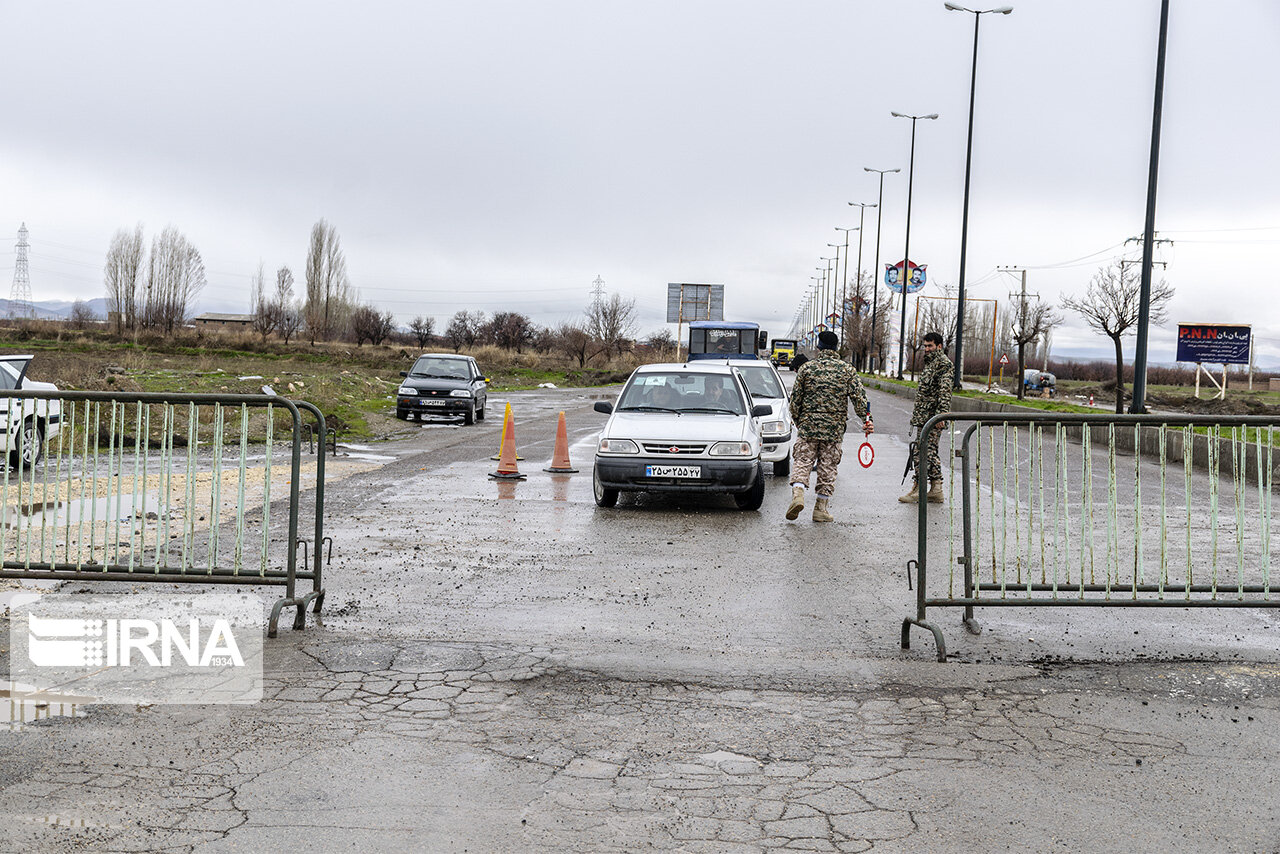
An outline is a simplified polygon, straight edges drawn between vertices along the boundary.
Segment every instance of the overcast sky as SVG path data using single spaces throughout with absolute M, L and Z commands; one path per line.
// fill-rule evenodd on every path
M 877 178 L 862 167 L 904 169 L 885 178 L 881 261 L 902 258 L 911 124 L 889 112 L 941 115 L 917 127 L 910 253 L 936 283 L 957 281 L 973 17 L 944 10 L 942 0 L 723 0 L 436 2 L 166 2 L 5 4 L 6 121 L 0 135 L 0 235 L 0 296 L 12 280 L 16 230 L 24 221 L 30 232 L 33 299 L 101 298 L 103 259 L 114 231 L 143 223 L 148 239 L 173 224 L 201 250 L 210 278 L 197 309 L 248 312 L 249 280 L 261 261 L 269 272 L 288 264 L 301 281 L 310 226 L 322 217 L 337 227 L 359 297 L 407 321 L 421 313 L 443 325 L 459 309 L 521 311 L 548 326 L 581 315 L 596 279 L 638 305 L 641 333 L 663 329 L 666 282 L 714 282 L 726 285 L 726 319 L 755 320 L 774 335 L 784 335 L 837 228 L 859 225 L 849 201 L 876 202 Z M 1062 293 L 1081 293 L 1098 266 L 1118 258 L 1143 227 L 1160 0 L 1015 0 L 1011 16 L 982 16 L 967 274 L 970 296 L 1007 301 L 1018 282 L 997 266 L 1027 266 L 1029 290 L 1055 302 Z M 1275 0 L 1172 0 L 1156 220 L 1174 298 L 1171 321 L 1253 323 L 1261 365 L 1280 366 L 1280 311 L 1274 308 L 1280 240 L 1280 170 L 1277 166 L 1280 6 Z M 1108 345 L 1070 313 L 1054 340 L 1055 355 L 1108 354 Z M 1152 361 L 1173 361 L 1173 324 L 1151 334 Z M 863 269 L 875 260 L 876 211 L 864 219 Z

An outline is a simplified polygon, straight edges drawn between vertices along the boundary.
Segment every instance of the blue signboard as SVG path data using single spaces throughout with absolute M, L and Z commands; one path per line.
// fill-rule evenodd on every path
M 1176 359 L 1181 362 L 1220 364 L 1248 364 L 1251 344 L 1251 327 L 1247 325 L 1180 324 L 1178 326 L 1178 337 Z

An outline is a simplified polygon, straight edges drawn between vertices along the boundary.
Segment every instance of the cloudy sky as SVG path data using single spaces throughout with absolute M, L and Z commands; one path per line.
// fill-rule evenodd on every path
M 143 223 L 148 238 L 174 224 L 202 251 L 210 277 L 197 309 L 247 312 L 250 276 L 288 264 L 300 280 L 310 227 L 322 217 L 337 227 L 360 298 L 407 320 L 425 314 L 443 325 L 456 310 L 518 310 L 547 325 L 581 315 L 596 279 L 638 305 L 641 333 L 663 329 L 666 282 L 723 282 L 727 318 L 757 321 L 776 336 L 786 332 L 838 228 L 859 225 L 853 202 L 876 202 L 877 179 L 863 167 L 904 169 L 885 178 L 881 261 L 898 261 L 903 249 L 910 125 L 890 111 L 941 116 L 918 124 L 910 252 L 936 282 L 957 281 L 973 18 L 933 0 L 644 0 L 475 0 L 379 2 L 166 2 L 6 3 L 6 119 L 0 137 L 0 233 L 30 229 L 33 299 L 100 298 L 104 254 L 115 230 Z M 1159 0 L 1015 0 L 1011 16 L 982 16 L 967 277 L 971 296 L 1007 301 L 1018 282 L 998 266 L 1027 266 L 1029 290 L 1051 300 L 1082 291 L 1100 264 L 1137 256 L 1145 206 Z M 1261 365 L 1280 366 L 1280 311 L 1274 308 L 1280 238 L 1280 170 L 1277 166 L 1280 6 L 1275 0 L 1172 0 L 1157 215 L 1168 281 L 1177 289 L 1172 321 L 1253 323 Z M 1107 354 L 1107 344 L 1071 314 L 1054 339 L 1055 354 Z M 1152 360 L 1173 361 L 1173 326 L 1152 332 Z M 862 267 L 872 268 L 877 216 L 867 212 Z M 9 239 L 0 250 L 0 289 L 12 281 L 14 253 Z

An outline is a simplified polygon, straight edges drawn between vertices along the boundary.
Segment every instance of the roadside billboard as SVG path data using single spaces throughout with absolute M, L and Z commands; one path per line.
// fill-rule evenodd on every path
M 715 284 L 668 283 L 666 323 L 685 323 L 698 320 L 709 321 L 723 321 L 724 299 L 724 284 Z
M 1183 362 L 1221 364 L 1250 364 L 1251 326 L 1195 323 L 1179 323 L 1177 344 L 1176 361 Z

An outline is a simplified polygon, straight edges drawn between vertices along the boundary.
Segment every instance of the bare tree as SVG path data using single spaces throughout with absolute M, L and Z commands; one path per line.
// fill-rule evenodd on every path
M 463 346 L 470 347 L 474 346 L 479 335 L 481 329 L 485 324 L 485 317 L 483 312 L 470 312 L 463 310 L 455 313 L 444 333 L 446 339 L 455 352 L 460 350 Z
M 409 328 L 410 333 L 419 348 L 426 348 L 433 337 L 434 331 L 434 318 L 418 316 L 411 321 Z
M 100 318 L 96 315 L 90 306 L 83 300 L 77 299 L 72 306 L 69 315 L 69 321 L 72 326 L 77 329 L 85 329 L 91 323 L 97 322 Z
M 350 318 L 351 330 L 359 348 L 366 340 L 375 345 L 381 344 L 394 330 L 394 316 L 390 311 L 380 312 L 371 305 L 358 305 L 352 310 Z
M 279 318 L 273 310 L 273 304 L 266 287 L 264 264 L 260 261 L 257 270 L 251 280 L 251 286 L 252 328 L 259 333 L 264 342 L 276 326 Z
M 302 327 L 304 323 L 303 313 L 296 303 L 288 302 L 281 308 L 278 323 L 276 328 L 287 347 L 290 340 Z
M 636 328 L 635 313 L 635 299 L 627 300 L 615 293 L 607 299 L 592 303 L 586 311 L 587 330 L 595 338 L 606 357 L 624 352 L 635 333 Z
M 108 250 L 104 272 L 108 311 L 115 314 L 116 333 L 121 336 L 126 328 L 134 328 L 138 322 L 139 302 L 139 286 L 141 282 L 144 251 L 143 227 L 139 223 L 132 233 L 120 229 L 113 237 Z
M 556 348 L 564 354 L 577 361 L 579 368 L 584 367 L 591 354 L 593 337 L 579 322 L 567 321 L 560 324 L 555 330 Z
M 1137 324 L 1140 304 L 1140 278 L 1136 272 L 1124 270 L 1124 264 L 1116 263 L 1101 268 L 1095 273 L 1083 297 L 1068 296 L 1062 297 L 1062 307 L 1079 313 L 1090 327 L 1112 339 L 1116 358 L 1116 414 L 1122 414 L 1124 410 L 1124 390 L 1122 338 Z M 1167 308 L 1175 290 L 1163 279 L 1152 285 L 1149 304 L 1150 322 L 1158 326 L 1167 320 Z
M 503 311 L 495 313 L 488 325 L 488 329 L 493 343 L 499 347 L 520 353 L 527 344 L 531 335 L 532 323 L 526 315 L 516 312 Z
M 143 325 L 170 334 L 186 320 L 188 307 L 206 284 L 205 268 L 200 253 L 175 227 L 169 226 L 157 237 L 153 239 L 149 260 L 145 307 L 142 313 Z
M 306 295 L 304 309 L 306 323 L 313 345 L 317 339 L 330 338 L 343 328 L 352 303 L 352 298 L 345 260 L 336 229 L 322 218 L 313 226 L 306 262 Z

